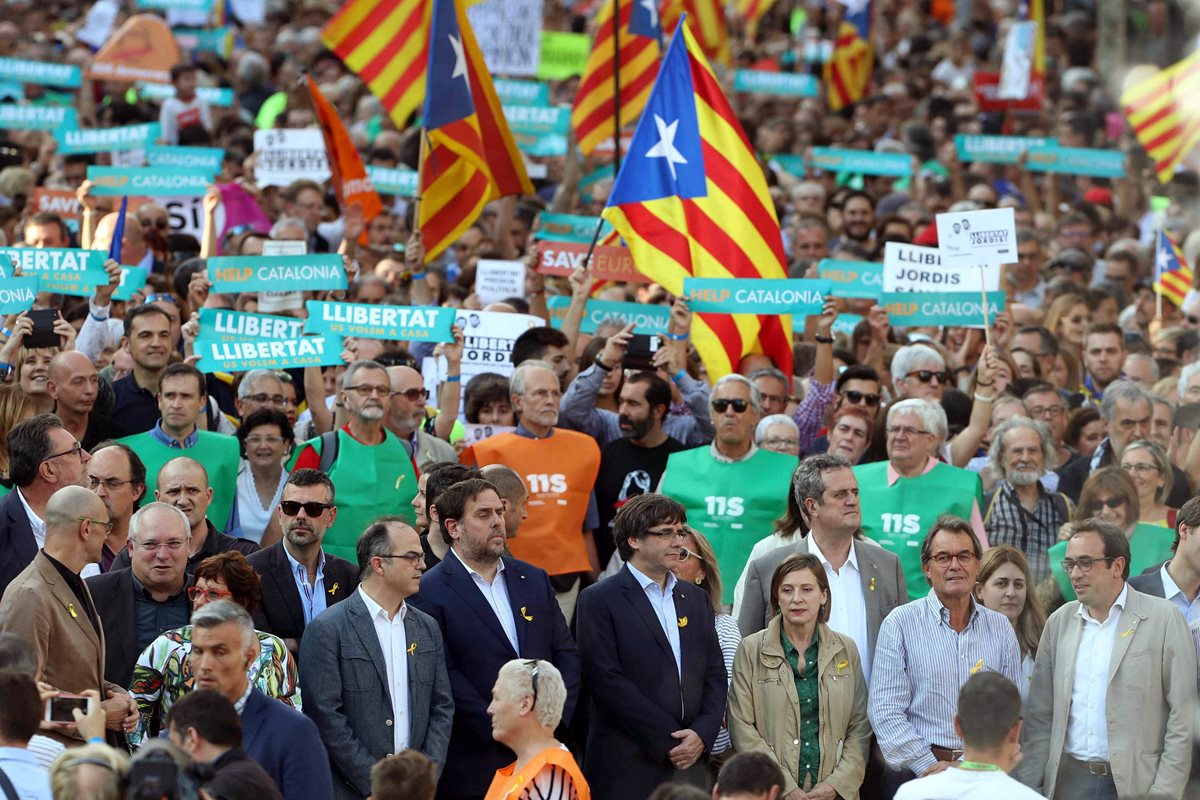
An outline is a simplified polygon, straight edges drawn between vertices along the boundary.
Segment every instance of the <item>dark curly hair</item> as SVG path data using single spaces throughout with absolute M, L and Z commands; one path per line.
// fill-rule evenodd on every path
M 195 572 L 195 580 L 204 579 L 223 582 L 231 593 L 233 601 L 251 613 L 255 611 L 261 600 L 261 580 L 242 552 L 226 551 L 207 558 L 200 563 Z

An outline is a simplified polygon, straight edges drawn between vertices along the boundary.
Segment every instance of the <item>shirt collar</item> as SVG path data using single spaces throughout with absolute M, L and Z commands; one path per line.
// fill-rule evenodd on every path
M 392 623 L 398 620 L 403 622 L 406 617 L 408 608 L 407 603 L 402 601 L 399 611 L 394 618 L 389 617 L 385 609 L 370 597 L 361 583 L 358 588 L 358 592 L 366 607 L 368 612 L 368 616 L 372 619 L 380 618 L 386 622 Z
M 1164 591 L 1163 595 L 1165 599 L 1171 600 L 1177 595 L 1183 595 L 1186 603 L 1187 597 L 1174 581 L 1170 575 L 1167 568 L 1170 561 L 1167 561 L 1161 566 L 1160 571 Z
M 14 489 L 27 515 L 37 528 L 44 529 L 45 523 L 43 519 L 31 508 L 19 487 Z
M 650 586 L 654 586 L 660 591 L 664 590 L 662 586 L 636 568 L 631 563 L 626 562 L 632 574 L 644 591 Z M 671 594 L 677 582 L 677 579 L 674 573 L 669 571 L 664 594 Z
M 534 439 L 546 439 L 551 438 L 554 434 L 554 428 L 551 428 L 548 434 L 543 437 L 539 437 L 524 426 L 522 422 L 518 421 L 515 431 L 516 434 L 525 438 Z
M 494 584 L 495 580 L 489 582 L 484 578 L 482 574 L 478 572 L 465 562 L 452 546 L 449 551 L 454 554 L 470 575 L 486 582 Z M 496 577 L 497 579 L 506 568 L 504 562 L 503 558 L 498 559 Z
M 828 566 L 829 562 L 819 547 L 815 537 L 810 534 L 807 536 L 809 552 L 819 560 L 823 566 Z M 852 542 L 846 564 L 854 567 L 855 571 L 859 571 L 857 560 L 856 550 Z
M 241 697 L 235 704 L 235 709 L 240 716 L 244 711 L 250 695 L 255 685 L 248 681 L 246 690 Z
M 888 486 L 893 486 L 901 476 L 899 472 L 894 467 L 889 459 L 887 469 Z M 928 460 L 921 474 L 926 474 L 936 467 L 938 463 L 937 459 L 931 456 Z
M 161 417 L 150 432 L 152 437 L 161 443 L 177 449 L 186 449 L 194 447 L 198 441 L 199 435 L 199 427 L 195 425 L 193 430 L 184 440 L 181 444 L 174 438 L 166 434 L 162 427 Z
M 281 545 L 290 564 L 293 573 L 301 575 L 302 578 L 307 579 L 307 568 L 293 557 L 288 550 L 286 544 Z M 316 574 L 318 579 L 323 578 L 323 570 L 326 563 L 326 559 L 323 550 L 318 550 L 318 556 Z
M 950 613 L 936 594 L 936 590 L 931 588 L 929 592 L 926 596 L 927 604 L 930 611 L 939 621 L 949 624 L 950 619 L 949 617 Z M 969 627 L 973 623 L 977 615 L 977 609 L 975 600 L 971 596 L 967 623 Z
M 1119 616 L 1126 606 L 1129 588 L 1126 582 L 1121 591 L 1110 608 L 1104 623 L 1099 622 L 1093 618 L 1087 608 L 1081 602 L 1076 610 L 1076 615 L 1086 622 L 1089 621 L 1096 622 L 1100 626 Z
M 710 452 L 714 459 L 719 463 L 736 463 L 748 460 L 755 455 L 759 448 L 751 439 L 749 450 L 742 457 L 736 458 L 731 458 L 722 454 L 718 449 L 715 440 L 710 446 Z

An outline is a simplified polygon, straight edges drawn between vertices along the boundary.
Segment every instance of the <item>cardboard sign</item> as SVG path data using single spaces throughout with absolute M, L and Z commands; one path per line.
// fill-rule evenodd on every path
M 504 106 L 527 106 L 546 107 L 550 106 L 549 97 L 549 87 L 546 83 L 502 78 L 494 78 L 493 83 L 498 98 Z
M 0 59 L 0 80 L 17 82 L 23 84 L 33 84 L 67 88 L 78 88 L 82 81 L 82 72 L 78 66 L 64 64 L 33 61 L 5 57 Z
M 213 174 L 220 172 L 225 155 L 224 149 L 220 148 L 173 146 L 151 145 L 146 148 L 147 163 L 152 167 L 183 167 Z
M 830 172 L 846 172 L 877 176 L 909 177 L 912 173 L 912 157 L 906 154 L 888 153 L 837 148 L 817 147 L 812 149 L 811 156 L 806 160 L 809 166 Z
M 468 6 L 467 13 L 489 72 L 513 76 L 533 76 L 537 74 L 541 58 L 541 26 L 537 23 L 543 18 L 543 0 L 483 0 Z
M 202 328 L 194 344 L 194 352 L 201 357 L 195 366 L 203 373 L 224 372 L 234 373 L 257 369 L 279 370 L 315 366 L 337 365 L 343 363 L 341 356 L 344 345 L 342 338 L 334 335 L 320 336 L 305 336 L 289 340 L 267 339 L 230 342 L 216 340 Z
M 214 257 L 207 260 L 207 270 L 213 285 L 211 291 L 216 294 L 248 292 L 293 290 L 300 291 L 343 290 L 347 288 L 347 280 L 341 255 L 336 254 L 311 254 L 300 256 L 286 256 Z
M 149 271 L 142 267 L 121 267 L 120 283 L 113 295 L 113 299 L 119 301 L 128 301 L 132 299 L 133 295 L 143 289 L 147 281 Z
M 524 296 L 524 289 L 526 268 L 522 261 L 479 259 L 475 279 L 475 292 L 481 304 L 486 305 L 503 301 L 507 298 Z
M 131 17 L 120 27 L 96 54 L 88 69 L 88 76 L 94 80 L 124 82 L 170 83 L 170 69 L 181 60 L 180 51 L 171 30 L 162 18 L 148 14 L 139 14 Z
M 582 74 L 591 50 L 592 42 L 589 34 L 542 30 L 541 35 L 540 61 L 537 69 L 536 78 L 543 80 L 564 80 Z
M 39 290 L 39 280 L 35 277 L 0 278 L 0 315 L 18 314 L 32 308 Z
M 96 286 L 108 284 L 108 276 L 104 269 L 106 254 L 100 251 L 63 248 L 20 248 L 2 247 L 0 251 L 0 271 L 4 277 L 11 276 L 13 264 L 20 264 L 24 277 L 34 276 L 40 280 L 40 290 L 75 296 L 90 296 Z
M 883 285 L 884 293 L 899 292 L 918 292 L 981 291 L 979 266 L 973 264 L 964 268 L 945 267 L 938 249 L 896 242 L 885 242 Z M 999 290 L 1000 278 L 1000 264 L 984 264 L 984 290 L 991 291 Z
M 602 324 L 616 322 L 623 326 L 634 324 L 634 333 L 652 335 L 667 333 L 670 314 L 670 310 L 667 306 L 648 305 L 637 303 L 595 300 L 587 300 L 580 330 L 584 333 L 594 333 Z M 546 303 L 551 314 L 550 325 L 556 329 L 561 328 L 571 299 L 564 296 L 549 296 Z
M 881 302 L 887 310 L 891 324 L 898 327 L 934 326 L 983 328 L 985 324 L 982 294 L 975 292 L 906 293 L 886 293 Z M 1004 310 L 1006 295 L 1003 291 L 987 292 L 987 325 L 993 324 L 998 313 Z
M 110 196 L 143 195 L 151 197 L 168 196 L 203 196 L 213 181 L 215 172 L 178 167 L 107 167 L 91 165 L 87 168 L 87 177 L 93 184 L 91 193 L 96 196 Z
M 597 246 L 592 256 L 592 265 L 595 279 L 601 281 L 619 281 L 639 283 L 652 283 L 650 279 L 638 272 L 628 248 L 620 246 Z M 537 271 L 546 274 L 568 276 L 572 274 L 576 268 L 583 265 L 589 248 L 588 244 L 565 242 L 545 242 L 539 246 L 540 263 Z
M 1091 148 L 1074 148 L 1062 147 L 1055 145 L 1030 148 L 1026 166 L 1029 171 L 1109 178 L 1120 178 L 1125 176 L 1126 172 L 1125 164 L 1126 158 L 1122 151 Z
M 543 212 L 538 216 L 538 228 L 534 235 L 534 240 L 589 244 L 595 236 L 597 227 L 600 226 L 602 238 L 612 231 L 611 224 L 599 217 Z
M 331 174 L 327 158 L 324 139 L 320 130 L 312 128 L 308 129 L 286 129 L 256 130 L 254 134 L 254 146 L 256 154 L 255 179 L 259 186 L 276 186 L 285 187 L 299 179 L 310 179 L 320 183 L 330 178 Z
M 805 73 L 777 72 L 762 70 L 739 69 L 734 72 L 734 91 L 795 97 L 818 97 L 820 92 L 820 83 L 814 75 Z
M 335 334 L 348 337 L 391 340 L 434 342 L 453 342 L 452 328 L 457 311 L 453 308 L 433 307 L 406 307 L 386 305 L 307 301 L 308 315 L 304 325 L 305 333 Z
M 49 130 L 77 128 L 77 115 L 75 109 L 64 106 L 40 106 L 10 103 L 1 103 L 0 108 L 0 129 L 11 130 Z
M 955 147 L 959 161 L 968 162 L 1010 164 L 1017 163 L 1020 155 L 1029 149 L 1050 146 L 1057 146 L 1057 140 L 1053 138 L 991 135 L 978 135 L 956 134 L 955 139 Z
M 461 371 L 464 388 L 474 375 L 488 372 L 495 373 L 508 377 L 515 370 L 511 360 L 512 345 L 525 330 L 546 325 L 542 319 L 529 315 L 465 310 L 458 309 L 455 322 L 464 331 L 464 350 Z
M 943 265 L 949 268 L 960 267 L 974 267 L 983 264 L 1004 264 L 1017 262 L 1015 217 L 1013 208 L 998 208 L 963 212 L 949 212 L 936 215 L 939 248 Z
M 403 168 L 389 168 L 373 166 L 367 166 L 366 171 L 375 189 L 382 194 L 397 195 L 403 197 L 411 197 L 416 194 L 418 178 L 418 173 L 414 170 Z
M 1024 100 L 1028 93 L 1033 69 L 1035 49 L 1039 25 L 1036 20 L 1012 22 L 1007 32 L 1003 48 L 1003 59 L 997 93 L 997 98 L 1001 100 Z
M 977 71 L 973 75 L 974 92 L 981 111 L 1003 111 L 1007 110 L 1030 111 L 1041 111 L 1043 103 L 1044 89 L 1044 78 L 1040 75 L 1031 76 L 1026 98 L 1022 100 L 1004 100 L 999 97 L 1000 73 Z
M 201 328 L 212 340 L 227 342 L 268 340 L 287 340 L 299 338 L 303 334 L 304 321 L 299 318 L 250 313 L 208 308 L 200 308 L 199 319 Z
M 826 297 L 832 292 L 832 282 L 825 280 L 799 279 L 722 279 L 684 278 L 683 295 L 693 312 L 717 314 L 789 314 L 802 316 L 821 314 Z
M 464 423 L 465 440 L 469 446 L 489 438 L 505 433 L 515 432 L 516 428 L 512 426 L 488 425 L 477 423 Z
M 832 285 L 831 293 L 834 297 L 856 299 L 878 299 L 883 291 L 883 265 L 879 263 L 854 261 L 845 261 L 834 259 L 822 259 L 818 265 L 818 279 L 830 281 Z
M 59 154 L 87 154 L 138 149 L 143 149 L 162 137 L 160 124 L 156 122 L 109 128 L 92 128 L 68 130 L 61 129 L 54 131 Z

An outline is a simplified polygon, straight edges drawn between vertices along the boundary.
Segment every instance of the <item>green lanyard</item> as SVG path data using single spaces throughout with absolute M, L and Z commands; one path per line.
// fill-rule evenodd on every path
M 1001 771 L 1001 768 L 997 765 L 978 762 L 964 761 L 960 761 L 955 765 L 961 769 L 976 771 Z

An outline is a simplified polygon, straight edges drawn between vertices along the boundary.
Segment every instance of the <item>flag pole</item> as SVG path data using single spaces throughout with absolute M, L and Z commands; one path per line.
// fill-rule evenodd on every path
M 1156 318 L 1161 322 L 1163 316 L 1162 307 L 1163 302 L 1161 277 L 1159 264 L 1162 236 L 1162 231 L 1160 229 L 1156 231 L 1155 244 L 1155 268 L 1154 273 L 1155 275 L 1154 286 L 1156 294 Z
M 587 252 L 583 261 L 583 266 L 586 270 L 591 267 L 591 262 L 601 234 L 604 222 L 603 218 L 600 218 Z
M 423 191 L 423 170 L 427 154 L 427 130 L 423 125 L 419 131 L 419 149 L 417 169 L 416 192 L 413 198 L 413 233 L 420 230 L 419 217 Z
M 614 176 L 620 171 L 621 159 L 620 141 L 621 131 L 621 119 L 620 108 L 621 104 L 620 63 L 620 47 L 619 43 L 620 29 L 620 4 L 619 0 L 613 0 L 612 28 L 613 52 L 613 72 L 614 94 L 613 102 L 614 118 L 614 131 L 613 135 L 614 153 Z M 593 249 L 596 244 L 593 240 Z
M 984 266 L 980 264 L 979 269 L 981 280 L 980 286 L 982 299 L 982 307 L 985 338 L 986 343 L 990 348 L 993 344 L 990 328 L 988 300 L 986 288 L 984 280 L 985 274 Z

